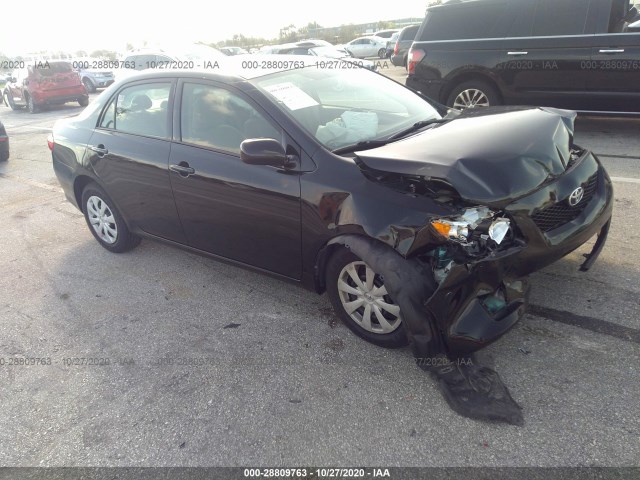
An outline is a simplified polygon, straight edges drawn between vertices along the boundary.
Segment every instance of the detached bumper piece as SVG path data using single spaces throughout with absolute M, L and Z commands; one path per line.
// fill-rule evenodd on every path
M 599 256 L 603 249 L 607 239 L 610 227 L 611 221 L 610 219 L 602 228 L 599 233 L 596 241 L 591 252 L 583 255 L 586 259 L 580 267 L 580 271 L 584 272 L 589 270 L 593 265 Z

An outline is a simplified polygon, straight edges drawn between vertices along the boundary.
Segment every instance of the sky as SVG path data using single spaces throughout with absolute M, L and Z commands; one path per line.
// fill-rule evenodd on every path
M 79 50 L 90 51 L 104 49 L 124 52 L 128 43 L 141 48 L 146 40 L 148 46 L 162 46 L 166 44 L 197 42 L 213 43 L 230 38 L 235 34 L 269 38 L 278 37 L 280 28 L 293 24 L 298 28 L 314 21 L 326 27 L 423 16 L 428 0 L 408 0 L 391 4 L 382 1 L 362 3 L 355 0 L 327 0 L 312 2 L 300 0 L 234 0 L 208 4 L 194 0 L 179 0 L 175 2 L 124 0 L 111 0 L 107 2 L 92 2 L 72 0 L 56 3 L 30 2 L 30 8 L 40 12 L 36 15 L 27 15 L 28 21 L 3 21 L 0 30 L 0 53 L 11 56 L 44 50 L 61 50 L 73 53 Z

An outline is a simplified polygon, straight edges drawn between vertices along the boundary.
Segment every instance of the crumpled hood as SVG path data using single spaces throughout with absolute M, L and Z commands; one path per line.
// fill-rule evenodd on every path
M 420 133 L 381 147 L 356 153 L 359 160 L 371 169 L 401 174 L 439 178 L 448 181 L 465 200 L 479 204 L 501 206 L 536 189 L 550 177 L 554 177 L 563 173 L 570 159 L 570 147 L 572 143 L 575 112 L 543 107 L 493 107 L 467 110 L 448 123 L 437 125 Z

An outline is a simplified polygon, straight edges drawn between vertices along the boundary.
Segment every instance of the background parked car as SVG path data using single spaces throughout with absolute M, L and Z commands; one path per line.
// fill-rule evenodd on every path
M 449 3 L 429 8 L 409 53 L 407 86 L 423 93 L 440 102 L 456 108 L 502 104 L 530 104 L 591 111 L 640 111 L 640 23 L 636 28 L 637 11 L 628 0 L 559 1 L 555 0 L 538 0 L 515 2 L 503 0 Z
M 398 37 L 399 37 L 400 32 L 395 32 L 389 39 L 386 43 L 386 49 L 385 58 L 390 58 L 392 55 L 394 51 Z
M 394 65 L 407 67 L 408 52 L 421 25 L 412 25 L 404 28 L 399 32 L 393 47 L 393 53 L 391 56 L 391 60 Z
M 4 161 L 8 160 L 10 155 L 9 140 L 7 133 L 2 121 L 0 121 L 0 161 Z
M 383 30 L 380 30 L 375 32 L 372 36 L 374 36 L 380 38 L 389 39 L 395 33 L 399 32 L 400 29 L 387 29 Z
M 311 47 L 307 46 L 300 46 L 300 44 L 289 44 L 287 45 L 281 45 L 279 49 L 272 51 L 276 54 L 297 55 L 313 56 L 334 59 L 339 59 L 345 61 L 350 61 L 370 70 L 376 71 L 377 67 L 375 63 L 364 59 L 354 59 L 348 51 L 340 47 L 332 46 L 315 46 Z
M 78 68 L 77 70 L 81 80 L 88 93 L 94 93 L 99 88 L 105 88 L 114 83 L 115 77 L 112 71 L 102 69 L 84 68 Z M 85 61 L 72 62 L 72 65 L 92 65 L 95 60 L 87 60 L 85 64 Z
M 130 64 L 134 70 L 143 70 L 174 62 L 181 64 L 187 63 L 191 61 L 198 63 L 205 61 L 223 61 L 228 57 L 219 50 L 209 46 L 197 44 L 182 48 L 177 48 L 173 50 L 151 49 L 140 49 L 128 52 L 124 57 L 124 62 L 128 69 Z
M 228 47 L 224 47 L 220 48 L 220 51 L 226 55 L 231 56 L 245 54 L 249 53 L 243 48 L 235 46 L 226 46 Z
M 26 106 L 31 113 L 35 113 L 44 105 L 58 105 L 77 100 L 80 106 L 88 106 L 88 92 L 82 83 L 78 74 L 72 67 L 72 63 L 61 61 L 41 61 L 29 66 L 14 73 L 3 90 L 3 98 L 6 104 L 15 110 Z
M 352 40 L 343 46 L 355 57 L 358 58 L 375 57 L 384 58 L 386 51 L 386 41 L 379 37 L 368 36 L 370 37 L 362 37 Z

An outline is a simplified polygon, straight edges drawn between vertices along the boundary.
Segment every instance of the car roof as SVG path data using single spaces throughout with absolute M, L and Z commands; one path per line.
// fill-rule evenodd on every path
M 305 68 L 317 68 L 318 57 L 310 57 L 302 55 L 278 55 L 277 60 L 268 60 L 270 68 L 258 68 L 265 60 L 264 55 L 247 54 L 242 56 L 242 60 L 229 57 L 222 59 L 212 59 L 219 64 L 219 68 L 181 69 L 143 70 L 126 76 L 122 81 L 127 82 L 149 79 L 166 78 L 194 78 L 216 80 L 232 83 L 236 83 L 254 79 L 274 73 Z M 246 67 L 248 65 L 253 65 L 254 60 L 257 68 Z

